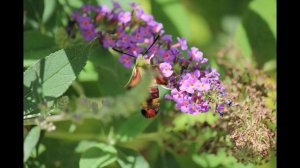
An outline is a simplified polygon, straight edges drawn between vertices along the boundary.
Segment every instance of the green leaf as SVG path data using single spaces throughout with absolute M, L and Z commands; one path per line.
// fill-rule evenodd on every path
M 180 166 L 178 162 L 174 156 L 173 154 L 168 151 L 167 150 L 165 154 L 162 154 L 158 155 L 157 162 L 156 160 L 155 167 L 166 168 L 180 168 Z M 185 166 L 188 167 L 190 166 Z
M 186 37 L 188 42 L 188 46 L 195 45 L 199 46 L 200 49 L 202 49 L 204 45 L 207 45 L 210 41 L 212 38 L 212 33 L 209 27 L 207 20 L 205 20 L 205 18 L 200 15 L 197 15 L 193 13 L 188 13 L 188 16 L 190 20 L 190 24 L 189 28 L 190 29 L 186 28 L 186 31 L 188 31 L 188 36 Z
M 151 1 L 152 11 L 153 9 L 153 15 L 156 21 L 161 22 L 163 23 L 165 31 L 169 34 L 170 34 L 174 37 L 179 36 L 187 37 L 190 31 L 190 27 L 186 25 L 190 25 L 187 9 L 183 6 L 179 0 L 153 0 L 155 1 Z M 174 14 L 174 11 L 176 11 L 176 14 Z
M 46 23 L 51 17 L 55 12 L 56 6 L 57 1 L 54 1 L 44 0 L 45 8 L 43 12 L 42 19 L 43 23 Z
M 276 38 L 276 27 L 277 29 L 276 22 L 276 9 L 277 3 L 276 5 L 276 0 L 263 0 L 265 1 L 253 0 L 255 1 L 251 2 L 249 8 L 258 14 L 266 23 L 270 29 L 274 37 Z
M 221 164 L 225 156 L 225 155 L 224 151 L 221 156 L 218 152 L 218 155 L 205 153 L 201 155 L 193 155 L 193 160 L 199 165 L 205 167 L 216 167 Z
M 95 70 L 94 64 L 90 61 L 87 61 L 87 63 L 83 70 L 78 77 L 78 80 L 82 82 L 87 81 L 98 81 L 98 75 L 96 71 Z
M 94 141 L 87 141 L 83 140 L 85 141 L 80 141 L 78 145 L 75 150 L 77 153 L 83 153 L 88 149 L 92 147 L 97 145 L 98 143 Z
M 124 0 L 120 1 L 117 1 L 121 6 L 123 10 L 128 11 L 132 9 L 130 6 L 130 2 L 134 2 L 138 4 L 140 4 L 142 3 L 140 2 L 144 0 Z M 97 0 L 98 2 L 98 4 L 104 5 L 108 6 L 111 10 L 113 8 L 113 4 L 111 0 Z
M 36 150 L 38 151 L 34 151 L 31 153 L 31 157 L 36 158 L 40 155 L 44 153 L 46 150 L 46 146 L 43 144 L 38 143 L 40 144 L 38 145 Z
M 79 167 L 82 168 L 97 168 L 106 166 L 116 161 L 117 159 L 117 150 L 112 146 L 106 145 L 108 144 L 98 143 L 97 145 L 88 149 L 81 157 L 79 163 Z
M 24 73 L 24 111 L 26 115 L 34 111 L 37 107 L 39 103 L 43 102 L 47 102 L 51 101 L 60 96 L 64 93 L 79 74 L 85 65 L 87 60 L 87 50 L 83 46 L 79 46 L 66 49 L 63 49 L 51 54 L 45 58 L 42 59 L 27 69 Z
M 93 64 L 95 69 L 98 73 L 98 77 L 99 81 L 97 84 L 98 86 L 91 92 L 97 92 L 99 91 L 102 98 L 102 108 L 99 113 L 101 117 L 99 118 L 109 118 L 109 116 L 128 116 L 130 112 L 136 110 L 140 107 L 140 103 L 146 99 L 148 95 L 148 88 L 153 77 L 152 72 L 147 70 L 141 80 L 139 85 L 128 91 L 124 87 L 130 77 L 132 70 L 124 68 L 123 64 L 120 64 L 116 56 L 112 54 L 107 50 L 100 46 L 97 46 L 92 49 L 89 59 Z M 83 83 L 83 86 L 88 95 L 91 85 L 87 86 L 84 85 L 86 83 Z
M 276 1 L 272 0 L 264 0 L 266 1 L 255 0 L 250 3 L 249 8 L 245 12 L 242 19 L 242 23 L 238 26 L 235 39 L 238 47 L 241 49 L 242 54 L 249 58 L 250 58 L 256 62 L 259 68 L 263 67 L 265 63 L 275 58 L 276 58 Z
M 137 135 L 145 130 L 155 119 L 148 119 L 144 118 L 140 112 L 135 112 L 137 113 L 132 114 L 126 121 L 119 124 L 118 125 L 116 129 L 117 137 L 115 137 L 121 141 L 127 141 L 133 138 Z
M 140 108 L 140 104 L 144 101 L 145 101 L 148 96 L 148 88 L 151 84 L 153 77 L 151 70 L 145 70 L 144 76 L 141 79 L 141 80 L 138 85 L 129 91 L 125 92 L 126 93 L 115 97 L 111 97 L 103 98 L 102 101 L 102 108 L 100 109 L 100 113 L 105 119 L 104 115 L 110 115 L 114 114 L 116 116 L 128 116 L 131 112 L 136 110 Z
M 202 167 L 216 167 L 235 168 L 240 168 L 238 167 L 250 168 L 254 165 L 250 164 L 245 164 L 237 162 L 237 161 L 234 157 L 230 155 L 226 155 L 226 151 L 222 148 L 218 150 L 219 151 L 215 154 L 207 153 L 203 153 L 200 155 L 195 153 L 192 156 L 193 161 L 198 165 Z
M 29 132 L 24 141 L 24 162 L 28 161 L 27 160 L 30 156 L 32 151 L 35 147 L 38 142 L 40 135 L 41 129 L 37 126 L 36 126 L 32 128 Z
M 264 64 L 263 71 L 271 71 L 276 72 L 276 59 L 273 59 L 269 61 Z
M 278 166 L 276 166 L 277 164 L 276 165 L 277 160 L 276 156 L 272 155 L 271 160 L 269 162 L 265 163 L 264 163 L 261 165 L 256 165 L 252 167 L 254 168 L 274 168 Z
M 58 49 L 55 44 L 54 38 L 44 35 L 37 31 L 25 31 L 24 34 L 24 60 L 31 60 L 35 61 L 45 56 L 50 54 Z M 30 66 L 28 65 L 24 64 L 26 65 L 24 66 Z
M 210 30 L 215 37 L 217 33 L 223 33 L 222 22 L 224 18 L 224 16 L 238 16 L 242 14 L 245 10 L 246 9 L 248 4 L 251 0 L 244 0 L 240 1 L 232 0 L 212 0 L 214 1 L 208 0 L 191 0 L 189 1 L 185 1 L 184 4 L 188 6 L 188 11 L 196 14 L 201 17 L 203 17 L 208 24 L 210 29 Z M 193 23 L 189 23 L 189 25 L 191 24 Z
M 44 145 L 46 147 L 46 151 L 42 153 L 38 153 L 40 154 L 35 158 L 31 158 L 25 163 L 28 163 L 34 161 L 35 163 L 28 166 L 30 168 L 52 168 L 56 167 L 67 168 L 78 168 L 79 166 L 80 153 L 75 153 L 74 150 L 78 142 L 74 141 L 70 141 L 63 139 L 48 138 L 47 135 L 48 132 L 46 132 L 45 137 L 41 139 L 41 145 L 39 145 L 39 148 Z
M 115 96 L 125 92 L 126 90 L 124 87 L 130 76 L 132 70 L 124 68 L 124 66 L 118 61 L 117 57 L 113 55 L 106 49 L 105 49 L 101 46 L 96 46 L 91 50 L 89 60 L 93 63 L 95 68 L 98 73 L 99 84 L 99 90 L 101 94 L 100 96 L 104 97 L 105 96 Z
M 56 130 L 51 132 L 47 132 L 46 136 L 50 138 L 53 138 L 62 140 L 75 141 L 79 141 L 83 139 L 86 140 L 92 140 L 99 139 L 99 137 L 101 137 L 105 136 L 105 135 L 102 124 L 99 120 L 94 118 L 88 118 L 81 121 L 82 122 L 75 123 L 69 120 L 55 123 L 56 127 Z M 83 141 L 82 145 L 80 142 L 80 146 L 77 146 L 76 151 L 76 152 L 80 153 L 85 151 L 84 145 L 92 141 L 86 141 L 88 142 Z M 69 131 L 73 124 L 75 124 L 76 128 L 77 129 L 72 132 Z
M 64 0 L 60 0 L 61 2 L 62 4 L 68 6 L 68 7 L 79 8 L 84 4 L 84 1 L 80 1 L 66 0 L 62 1 Z M 63 1 L 65 4 L 62 3 Z M 91 2 L 90 0 L 89 2 Z
M 118 151 L 118 157 L 117 161 L 121 168 L 149 168 L 150 166 L 149 164 L 143 156 L 139 153 L 138 152 L 128 148 L 121 147 L 117 147 Z
M 55 43 L 58 47 L 63 48 L 67 48 L 73 46 L 80 45 L 84 43 L 82 35 L 78 32 L 77 33 L 75 36 L 75 38 L 71 38 L 68 34 L 65 29 L 65 27 L 60 27 L 56 29 L 54 37 L 55 39 Z
M 70 40 L 66 31 L 64 27 L 61 27 L 57 29 L 55 33 L 55 42 L 59 47 L 64 48 L 65 48 L 65 47 L 70 45 Z
M 175 130 L 180 130 L 185 129 L 186 125 L 186 124 L 191 125 L 192 125 L 197 122 L 203 123 L 205 122 L 209 122 L 207 123 L 212 124 L 219 120 L 221 118 L 217 115 L 210 111 L 211 112 L 204 113 L 200 113 L 196 115 L 180 114 L 173 120 L 174 127 L 172 128 Z
M 40 21 L 41 21 L 43 12 L 44 10 L 44 1 L 42 0 L 38 1 L 32 0 L 28 0 L 24 1 L 24 9 L 26 17 Z
M 168 152 L 166 152 L 165 159 L 166 168 L 172 167 L 173 168 L 180 168 L 178 161 L 176 159 L 172 153 Z

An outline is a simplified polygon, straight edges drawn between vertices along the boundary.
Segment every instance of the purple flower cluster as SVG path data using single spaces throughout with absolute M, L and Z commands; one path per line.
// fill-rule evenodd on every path
M 178 37 L 177 41 L 173 42 L 172 36 L 164 32 L 162 24 L 154 20 L 153 16 L 144 12 L 139 5 L 131 2 L 132 12 L 124 11 L 117 2 L 114 2 L 112 10 L 105 6 L 101 6 L 83 5 L 80 9 L 73 12 L 72 19 L 78 22 L 80 28 L 83 36 L 88 41 L 98 37 L 101 45 L 106 48 L 113 48 L 126 53 L 119 56 L 119 61 L 127 68 L 131 68 L 136 58 L 149 49 L 147 53 L 142 56 L 146 59 L 152 59 L 151 63 L 158 66 L 162 74 L 168 81 L 167 87 L 172 91 L 164 97 L 176 103 L 176 108 L 183 112 L 194 114 L 201 112 L 206 112 L 213 109 L 221 115 L 225 106 L 221 102 L 224 93 L 224 88 L 220 85 L 219 74 L 215 69 L 208 68 L 205 64 L 209 60 L 203 57 L 203 53 L 198 48 L 194 47 L 189 48 L 186 39 Z M 155 44 L 153 43 L 157 34 L 159 37 Z
M 176 108 L 180 109 L 183 112 L 187 112 L 192 114 L 196 114 L 200 112 L 207 112 L 210 108 L 210 103 L 218 103 L 218 97 L 223 95 L 224 91 L 223 87 L 221 86 L 218 78 L 219 74 L 214 71 L 209 71 L 209 69 L 203 70 L 201 72 L 200 66 L 196 67 L 194 66 L 193 68 L 184 70 L 180 75 L 173 75 L 174 79 L 169 82 L 169 87 L 172 88 L 171 93 L 165 96 L 166 99 L 175 101 L 176 105 Z M 224 104 L 216 104 L 215 110 L 221 114 L 224 108 Z

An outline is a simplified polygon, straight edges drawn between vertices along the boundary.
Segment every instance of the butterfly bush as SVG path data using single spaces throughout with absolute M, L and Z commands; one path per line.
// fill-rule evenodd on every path
M 123 52 L 119 58 L 119 62 L 123 64 L 126 68 L 132 68 L 137 57 L 141 55 L 146 59 L 151 60 L 152 66 L 158 66 L 163 76 L 167 79 L 168 83 L 166 87 L 172 91 L 168 94 L 164 98 L 175 102 L 176 108 L 185 113 L 196 114 L 213 110 L 223 115 L 224 104 L 222 98 L 224 95 L 224 88 L 220 85 L 219 74 L 216 69 L 210 68 L 206 64 L 209 60 L 203 56 L 203 52 L 196 47 L 188 47 L 186 38 L 178 37 L 174 42 L 171 35 L 165 33 L 162 23 L 157 22 L 153 16 L 143 11 L 141 7 L 134 3 L 130 3 L 132 11 L 124 11 L 117 2 L 113 2 L 113 8 L 111 9 L 104 5 L 99 6 L 95 6 L 87 4 L 76 10 L 72 14 L 71 18 L 78 23 L 82 35 L 86 41 L 90 41 L 94 39 L 99 39 L 99 43 L 105 48 L 112 48 Z M 159 38 L 155 41 L 159 34 Z M 146 50 L 147 54 L 143 54 Z

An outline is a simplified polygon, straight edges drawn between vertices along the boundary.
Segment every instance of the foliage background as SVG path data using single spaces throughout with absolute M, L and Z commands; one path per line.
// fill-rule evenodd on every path
M 129 167 L 174 167 L 244 167 L 267 168 L 276 167 L 275 156 L 269 162 L 260 166 L 256 165 L 238 163 L 231 155 L 227 155 L 223 149 L 219 149 L 216 155 L 206 152 L 199 154 L 194 149 L 200 146 L 209 137 L 214 134 L 214 130 L 208 129 L 201 131 L 198 135 L 197 141 L 190 143 L 188 152 L 184 154 L 174 150 L 169 150 L 163 140 L 173 132 L 185 130 L 191 133 L 193 129 L 187 129 L 186 125 L 192 125 L 197 121 L 201 123 L 206 122 L 212 123 L 223 119 L 209 113 L 193 116 L 172 111 L 171 104 L 162 100 L 161 110 L 159 115 L 154 119 L 143 119 L 138 109 L 120 105 L 114 108 L 108 107 L 110 115 L 78 120 L 71 119 L 54 123 L 56 128 L 54 131 L 40 131 L 36 127 L 36 132 L 32 132 L 32 140 L 27 140 L 30 145 L 26 146 L 31 149 L 26 162 L 26 167 L 79 167 L 89 167 L 91 160 L 85 159 L 95 155 L 103 159 L 101 163 L 114 167 L 118 164 Z M 209 59 L 209 63 L 220 71 L 222 79 L 226 79 L 225 68 L 218 64 L 218 60 L 227 60 L 242 69 L 249 66 L 262 70 L 276 82 L 276 0 L 270 0 L 150 0 L 133 0 L 142 5 L 144 10 L 154 15 L 155 19 L 163 24 L 166 32 L 173 35 L 173 38 L 178 36 L 187 38 L 188 45 L 198 47 Z M 67 0 L 44 0 L 39 1 L 24 0 L 24 71 L 36 61 L 62 48 L 82 41 L 79 33 L 75 40 L 68 39 L 63 29 L 67 24 L 71 12 L 85 3 L 96 4 L 106 4 L 111 7 L 112 3 L 108 0 L 83 0 L 79 1 Z M 117 56 L 94 45 L 88 53 L 88 60 L 78 77 L 63 95 L 68 96 L 72 111 L 76 114 L 85 111 L 84 107 L 88 105 L 81 96 L 88 97 L 90 101 L 106 97 L 111 101 L 118 102 L 125 100 L 131 100 L 137 97 L 142 97 L 144 88 L 139 88 L 130 95 L 122 88 L 130 76 L 131 70 L 125 69 L 117 60 Z M 129 9 L 129 0 L 119 1 L 125 9 Z M 24 138 L 28 136 L 29 127 L 24 127 Z M 242 59 L 236 59 L 231 52 L 238 53 Z M 223 50 L 230 50 L 229 54 L 222 56 Z M 161 98 L 166 91 L 160 88 Z M 131 104 L 139 104 L 132 100 Z M 176 115 L 169 117 L 171 113 Z

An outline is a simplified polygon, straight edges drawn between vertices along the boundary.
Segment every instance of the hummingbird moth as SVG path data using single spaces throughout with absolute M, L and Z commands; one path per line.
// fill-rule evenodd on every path
M 146 118 L 152 118 L 156 116 L 158 114 L 160 105 L 159 93 L 158 84 L 163 85 L 167 85 L 167 80 L 162 74 L 158 66 L 153 64 L 152 63 L 151 61 L 154 55 L 151 56 L 146 59 L 145 57 L 144 57 L 159 38 L 161 36 L 157 35 L 153 42 L 147 50 L 142 54 L 137 57 L 136 63 L 133 69 L 132 74 L 127 84 L 125 85 L 127 89 L 130 89 L 136 86 L 139 82 L 143 76 L 143 71 L 144 73 L 145 68 L 151 68 L 153 72 L 154 70 L 155 76 L 155 78 L 150 87 L 148 88 L 149 94 L 148 98 L 142 103 L 141 104 L 141 114 Z M 129 54 L 115 48 L 111 48 L 114 50 L 120 53 L 135 57 L 135 56 Z M 144 66 L 142 66 L 138 63 L 142 62 L 138 60 L 142 60 Z

